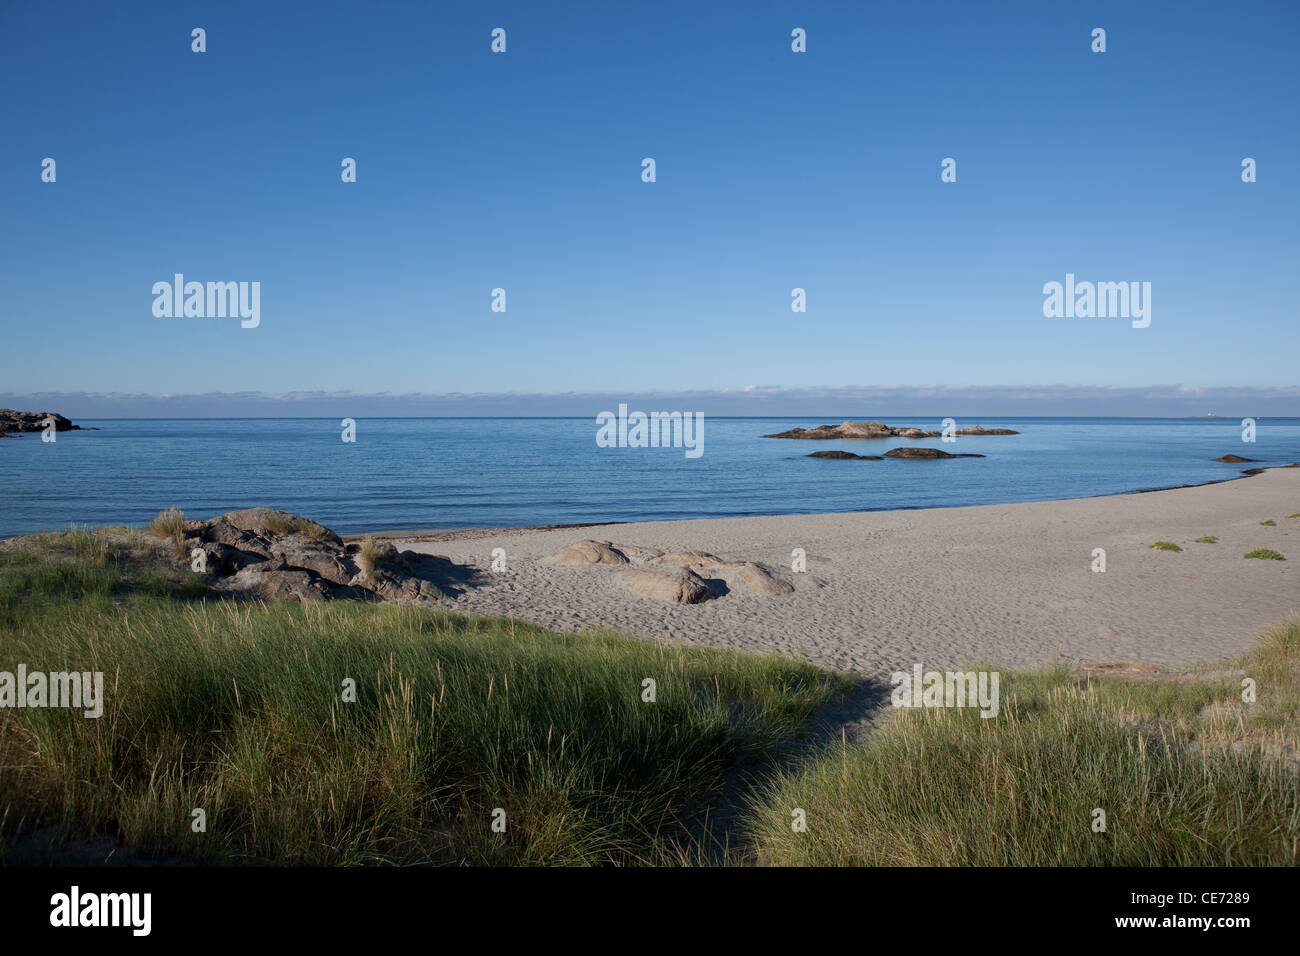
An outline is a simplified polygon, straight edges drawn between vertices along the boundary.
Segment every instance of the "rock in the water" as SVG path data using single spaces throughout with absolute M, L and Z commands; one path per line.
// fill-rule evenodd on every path
M 20 433 L 44 432 L 47 420 L 53 420 L 55 432 L 75 430 L 81 430 L 81 426 L 75 425 L 68 419 L 60 414 L 49 412 L 25 412 L 12 409 L 0 409 L 0 434 L 11 432 Z
M 820 451 L 809 454 L 807 457 L 842 460 L 882 460 L 881 456 L 863 456 L 840 450 L 833 451 Z
M 582 540 L 566 546 L 552 557 L 552 563 L 567 566 L 592 564 L 625 565 L 630 562 L 626 555 L 606 541 Z
M 881 422 L 871 421 L 863 422 L 845 421 L 838 425 L 821 425 L 812 429 L 796 428 L 785 432 L 762 436 L 769 438 L 780 438 L 810 440 L 903 438 L 914 439 L 942 437 L 942 432 L 912 427 L 893 427 Z M 957 435 L 981 436 L 1004 435 L 1020 434 L 1011 429 L 987 429 L 978 425 L 956 430 Z
M 1229 454 L 1213 460 L 1217 462 L 1238 463 L 1248 463 L 1256 461 L 1256 460 L 1241 457 L 1234 454 Z
M 622 571 L 619 577 L 626 587 L 640 596 L 679 604 L 697 604 L 712 599 L 717 596 L 697 574 L 685 567 L 659 569 L 632 568 Z
M 864 422 L 844 421 L 838 426 L 818 426 L 824 428 L 828 427 L 839 431 L 847 436 L 868 437 L 866 438 L 882 437 L 893 434 L 895 430 L 882 422 L 870 421 Z
M 984 455 L 967 453 L 968 454 L 954 454 L 930 447 L 901 447 L 885 452 L 886 457 L 904 459 L 940 459 L 963 458 L 984 458 Z
M 811 429 L 798 428 L 762 437 L 813 440 L 828 440 L 838 438 L 880 438 L 889 437 L 894 434 L 894 430 L 881 422 L 855 422 L 847 421 L 837 425 L 821 425 Z

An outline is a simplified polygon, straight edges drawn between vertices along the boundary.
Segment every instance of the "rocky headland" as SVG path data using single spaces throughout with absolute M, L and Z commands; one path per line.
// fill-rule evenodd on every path
M 52 419 L 56 433 L 74 430 L 85 430 L 80 426 L 75 424 L 62 415 L 51 412 L 28 412 L 11 409 L 0 409 L 0 437 L 11 437 L 11 434 L 46 431 L 48 421 Z

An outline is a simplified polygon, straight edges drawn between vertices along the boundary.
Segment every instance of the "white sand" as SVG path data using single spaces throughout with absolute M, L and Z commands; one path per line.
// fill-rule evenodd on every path
M 511 616 L 568 632 L 605 626 L 643 637 L 738 649 L 775 651 L 826 666 L 876 676 L 914 665 L 949 667 L 984 661 L 1006 668 L 1050 666 L 1061 653 L 1080 664 L 1129 659 L 1172 667 L 1225 659 L 1246 649 L 1270 625 L 1299 610 L 1300 519 L 1285 518 L 1300 511 L 1300 469 L 1274 469 L 1258 475 L 1207 486 L 1110 497 L 949 509 L 659 522 L 515 533 L 492 532 L 487 537 L 436 542 L 401 542 L 398 546 L 443 555 L 488 571 L 493 548 L 505 548 L 507 568 L 456 600 L 457 610 Z M 673 605 L 635 596 L 620 585 L 616 567 L 559 567 L 541 561 L 572 541 L 590 538 L 669 551 L 704 550 L 729 560 L 757 561 L 790 572 L 792 548 L 807 550 L 807 574 L 789 574 L 796 593 L 766 598 L 743 586 L 702 605 Z M 1288 561 L 1244 560 L 1243 554 L 1261 546 L 1280 551 Z M 1093 548 L 1106 549 L 1106 573 L 1091 571 Z M 1157 539 L 1178 543 L 1182 554 L 1148 549 Z M 1217 545 L 1192 543 L 1202 535 L 1218 535 Z

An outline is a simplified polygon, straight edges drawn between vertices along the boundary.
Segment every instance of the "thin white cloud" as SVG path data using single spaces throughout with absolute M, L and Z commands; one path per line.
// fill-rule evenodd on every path
M 1177 383 L 1128 387 L 1072 384 L 966 386 L 920 385 L 853 385 L 791 387 L 755 385 L 714 390 L 655 390 L 624 393 L 594 392 L 534 393 L 356 393 L 349 390 L 253 391 L 158 395 L 126 392 L 80 392 L 0 393 L 0 407 L 59 412 L 74 418 L 153 417 L 291 416 L 592 415 L 623 402 L 648 410 L 695 410 L 709 414 L 766 415 L 838 414 L 855 415 L 918 414 L 961 415 L 1218 415 L 1300 416 L 1300 386 L 1260 387 L 1209 387 Z

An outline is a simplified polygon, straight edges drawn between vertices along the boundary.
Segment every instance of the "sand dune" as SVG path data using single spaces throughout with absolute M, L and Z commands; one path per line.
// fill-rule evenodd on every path
M 567 632 L 606 626 L 647 638 L 750 650 L 772 650 L 830 667 L 876 676 L 919 663 L 941 667 L 985 661 L 1008 668 L 1050 665 L 1062 654 L 1081 664 L 1126 659 L 1173 667 L 1221 659 L 1246 649 L 1263 628 L 1300 609 L 1300 519 L 1285 518 L 1300 511 L 1300 469 L 1273 469 L 1252 477 L 1194 488 L 1064 501 L 909 511 L 655 522 L 534 531 L 491 531 L 486 536 L 433 542 L 403 541 L 401 547 L 435 553 L 489 570 L 493 548 L 504 548 L 507 568 L 456 601 L 465 612 L 509 615 Z M 617 566 L 554 566 L 543 559 L 583 538 L 666 551 L 706 550 L 726 561 L 760 562 L 781 572 L 796 588 L 793 594 L 765 596 L 743 586 L 697 606 L 669 604 L 632 594 L 620 581 Z M 1242 559 L 1246 551 L 1270 547 L 1287 556 L 1286 562 Z M 794 548 L 807 552 L 807 573 L 790 573 Z M 1091 570 L 1096 547 L 1106 550 L 1106 572 Z M 1158 539 L 1183 547 L 1181 554 L 1148 549 Z M 1218 544 L 1193 543 L 1204 535 L 1218 535 Z

